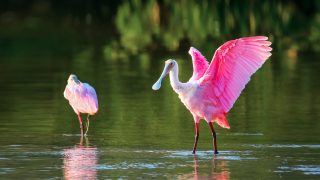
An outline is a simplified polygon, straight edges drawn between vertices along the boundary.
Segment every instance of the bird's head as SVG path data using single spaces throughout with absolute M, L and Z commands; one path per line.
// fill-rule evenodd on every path
M 71 74 L 68 79 L 68 84 L 73 83 L 80 84 L 80 82 L 76 75 L 72 74 Z
M 161 86 L 161 83 L 163 79 L 177 64 L 178 63 L 174 60 L 172 59 L 168 59 L 170 60 L 165 61 L 165 65 L 162 73 L 157 81 L 152 87 L 153 90 L 159 90 Z

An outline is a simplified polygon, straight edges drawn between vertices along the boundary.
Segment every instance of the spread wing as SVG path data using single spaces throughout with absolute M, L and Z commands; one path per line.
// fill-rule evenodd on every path
M 217 49 L 214 55 L 210 65 L 207 70 L 203 76 L 199 81 L 199 86 L 210 86 L 211 88 L 210 96 L 221 105 L 223 111 L 228 112 L 232 107 L 234 103 L 237 99 L 247 83 L 249 82 L 251 75 L 257 71 L 271 55 L 270 51 L 273 49 L 270 47 L 271 43 L 267 37 L 261 36 L 255 36 L 251 37 L 246 37 L 234 40 L 229 41 L 225 43 Z
M 91 114 L 95 114 L 98 110 L 98 101 L 96 93 L 93 87 L 86 83 L 82 83 L 79 85 L 69 85 L 65 88 L 64 95 L 66 99 L 68 99 L 70 104 L 76 112 L 86 113 Z
M 193 74 L 189 81 L 192 81 L 200 79 L 203 75 L 207 69 L 209 65 L 206 59 L 196 48 L 192 47 L 191 47 L 188 53 L 191 55 L 193 64 Z

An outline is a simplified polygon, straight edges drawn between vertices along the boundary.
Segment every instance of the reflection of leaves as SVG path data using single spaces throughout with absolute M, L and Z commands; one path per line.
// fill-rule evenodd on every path
M 120 59 L 126 59 L 128 58 L 126 53 L 123 51 L 121 49 L 118 42 L 116 41 L 114 41 L 104 47 L 104 57 L 109 60 Z
M 311 41 L 314 46 L 313 47 L 316 51 L 320 51 L 320 43 L 319 45 L 320 39 L 320 14 L 317 14 L 315 18 L 314 17 L 314 22 L 311 26 L 310 31 L 310 35 L 309 37 L 310 43 Z

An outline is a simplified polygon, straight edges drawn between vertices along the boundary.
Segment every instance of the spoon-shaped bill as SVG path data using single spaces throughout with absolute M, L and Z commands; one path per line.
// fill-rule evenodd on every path
M 152 87 L 153 90 L 159 90 L 161 86 L 162 78 L 159 78 L 158 80 Z
M 161 83 L 164 77 L 169 73 L 172 68 L 172 64 L 170 63 L 166 63 L 162 73 L 159 78 L 156 82 L 152 87 L 153 90 L 159 90 L 161 86 Z

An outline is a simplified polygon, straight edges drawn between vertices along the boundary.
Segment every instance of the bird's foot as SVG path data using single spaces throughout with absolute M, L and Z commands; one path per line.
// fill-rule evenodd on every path
M 215 149 L 214 154 L 218 154 L 220 153 L 216 150 Z

